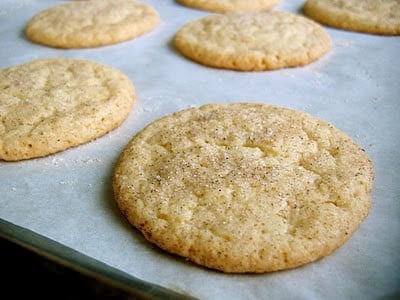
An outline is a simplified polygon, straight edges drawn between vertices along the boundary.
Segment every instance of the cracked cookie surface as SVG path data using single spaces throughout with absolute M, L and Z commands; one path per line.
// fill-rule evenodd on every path
M 189 7 L 205 10 L 217 12 L 225 12 L 241 10 L 267 10 L 272 8 L 276 5 L 282 1 L 280 0 L 221 0 L 217 1 L 213 0 L 178 0 L 179 3 Z
M 124 74 L 115 69 L 96 62 L 87 60 L 54 58 L 32 61 L 24 64 L 0 70 L 0 159 L 7 160 L 19 160 L 48 155 L 89 141 L 101 136 L 120 125 L 128 115 L 134 103 L 135 93 L 132 83 Z
M 31 18 L 28 23 L 25 30 L 27 38 L 34 42 L 52 47 L 67 48 L 80 48 L 95 47 L 112 44 L 135 38 L 154 29 L 159 24 L 159 16 L 155 9 L 148 5 L 134 0 L 91 0 L 89 1 L 72 1 L 55 6 L 42 11 Z
M 400 35 L 400 0 L 365 0 L 361 1 L 353 0 L 307 0 L 303 8 L 305 15 L 317 21 L 330 26 L 352 31 L 356 31 L 374 34 L 389 35 Z
M 113 186 L 116 201 L 122 213 L 148 240 L 169 252 L 182 256 L 200 265 L 226 272 L 266 272 L 296 267 L 313 261 L 329 254 L 348 239 L 368 214 L 370 206 L 370 194 L 374 178 L 372 163 L 362 149 L 348 136 L 328 123 L 302 112 L 264 104 L 236 103 L 232 104 L 206 105 L 181 111 L 153 122 L 132 138 L 120 157 L 114 173 Z
M 300 16 L 280 11 L 270 11 L 268 12 L 234 12 L 223 14 L 213 14 L 186 24 L 176 34 L 174 40 L 175 47 L 185 56 L 199 63 L 213 67 L 247 71 L 259 71 L 301 66 L 308 64 L 318 59 L 331 49 L 331 40 L 329 36 L 321 26 L 313 21 Z

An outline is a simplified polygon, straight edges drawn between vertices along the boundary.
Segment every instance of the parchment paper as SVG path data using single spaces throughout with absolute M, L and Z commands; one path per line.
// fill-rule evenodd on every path
M 69 50 L 54 49 L 29 42 L 23 34 L 24 25 L 35 13 L 63 1 L 38 0 L 16 1 L 2 0 L 0 6 L 0 67 L 4 68 L 38 58 L 69 57 L 92 59 L 117 68 L 129 76 L 137 91 L 136 103 L 129 117 L 118 129 L 90 143 L 43 158 L 11 163 L 0 161 L 0 217 L 14 224 L 24 227 L 143 280 L 203 299 L 373 299 L 400 294 L 400 183 L 399 126 L 400 98 L 400 37 L 379 36 L 339 30 L 325 27 L 333 41 L 333 49 L 317 62 L 304 67 L 257 73 L 222 70 L 205 67 L 188 60 L 175 51 L 171 44 L 172 37 L 181 25 L 210 13 L 184 7 L 171 0 L 152 0 L 144 1 L 158 10 L 162 23 L 153 31 L 139 38 L 114 45 L 91 49 Z M 178 110 L 207 103 L 237 102 L 236 101 L 264 102 L 306 111 L 329 122 L 344 131 L 363 147 L 374 163 L 376 180 L 372 196 L 372 208 L 370 214 L 349 241 L 328 257 L 296 269 L 259 275 L 230 275 L 208 270 L 166 253 L 145 241 L 143 237 L 126 222 L 115 205 L 111 187 L 111 179 L 114 165 L 121 151 L 131 137 L 151 121 Z M 303 1 L 283 0 L 278 9 L 300 14 Z

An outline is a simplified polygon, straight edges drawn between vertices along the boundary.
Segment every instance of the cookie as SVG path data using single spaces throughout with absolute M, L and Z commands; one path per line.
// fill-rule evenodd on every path
M 400 0 L 365 0 L 361 1 L 353 0 L 307 0 L 303 8 L 304 14 L 313 19 L 323 24 L 341 29 L 366 33 L 384 35 L 400 35 Z
M 280 11 L 270 11 L 268 12 L 234 12 L 223 14 L 213 14 L 186 24 L 177 32 L 174 38 L 174 45 L 181 54 L 201 64 L 213 67 L 245 71 L 258 71 L 303 66 L 316 60 L 331 49 L 331 39 L 322 26 L 302 16 Z
M 159 24 L 159 16 L 155 9 L 146 4 L 133 0 L 90 0 L 88 1 L 73 1 L 60 4 L 42 11 L 31 18 L 27 24 L 25 29 L 26 37 L 33 42 L 53 47 L 66 48 L 80 48 L 95 47 L 117 43 L 135 38 L 154 29 Z
M 280 0 L 221 0 L 217 1 L 211 0 L 178 0 L 179 3 L 186 6 L 198 9 L 206 10 L 216 12 L 224 12 L 244 10 L 244 11 L 255 10 L 266 10 L 270 9 L 282 1 Z
M 134 88 L 129 78 L 119 71 L 115 69 L 93 61 L 85 60 L 56 58 L 50 59 L 37 60 L 1 70 L 0 75 L 0 159 L 13 161 L 45 156 L 54 153 L 85 143 L 103 135 L 120 125 L 128 115 L 133 105 L 135 96 Z
M 346 134 L 328 123 L 303 112 L 265 104 L 234 103 L 230 104 L 211 104 L 181 111 L 154 121 L 133 137 L 122 152 L 114 172 L 113 187 L 116 201 L 123 215 L 150 241 L 166 251 L 179 255 L 202 266 L 226 272 L 265 272 L 292 268 L 312 262 L 329 254 L 348 240 L 370 212 L 370 193 L 373 186 L 374 176 L 372 163 L 363 150 Z

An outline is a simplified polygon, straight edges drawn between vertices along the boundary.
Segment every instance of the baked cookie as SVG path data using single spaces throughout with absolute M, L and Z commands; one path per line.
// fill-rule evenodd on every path
M 90 0 L 86 1 L 74 1 L 63 3 L 40 12 L 31 18 L 27 25 L 25 30 L 27 38 L 34 42 L 52 47 L 67 48 L 81 48 L 94 47 L 112 44 L 135 38 L 155 28 L 159 22 L 159 15 L 152 7 L 134 0 Z
M 254 10 L 266 10 L 270 9 L 282 1 L 280 0 L 221 0 L 217 1 L 213 0 L 176 0 L 181 4 L 189 7 L 216 12 L 224 12 L 244 10 L 245 11 Z
M 268 12 L 234 12 L 223 14 L 215 14 L 196 20 L 185 25 L 177 32 L 174 38 L 174 43 L 177 49 L 185 56 L 202 64 L 213 67 L 245 71 L 259 71 L 301 66 L 308 64 L 318 59 L 331 49 L 331 39 L 322 26 L 304 17 L 280 11 L 270 11 Z
M 386 35 L 400 35 L 400 0 L 365 0 L 361 1 L 355 0 L 307 0 L 303 8 L 304 14 L 313 19 L 326 25 L 346 30 L 375 34 Z
M 372 163 L 362 149 L 347 135 L 326 122 L 299 111 L 263 104 L 235 103 L 231 104 L 208 105 L 181 111 L 155 121 L 134 136 L 121 154 L 114 173 L 113 186 L 116 201 L 122 213 L 148 240 L 169 252 L 182 256 L 200 265 L 226 272 L 265 272 L 296 267 L 313 261 L 329 254 L 348 240 L 370 211 L 370 194 L 374 178 Z
M 20 65 L 0 70 L 0 159 L 13 161 L 45 156 L 89 141 L 101 136 L 120 125 L 128 115 L 134 102 L 135 94 L 134 88 L 130 80 L 120 71 L 93 61 L 84 60 L 55 58 L 51 59 L 37 60 Z

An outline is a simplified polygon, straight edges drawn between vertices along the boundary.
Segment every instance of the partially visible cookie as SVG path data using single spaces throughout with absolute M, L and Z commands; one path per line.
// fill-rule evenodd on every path
M 53 47 L 66 48 L 79 48 L 94 47 L 112 44 L 135 38 L 155 28 L 159 22 L 159 16 L 155 9 L 146 4 L 133 0 L 90 0 L 86 1 L 73 1 L 60 4 L 42 11 L 37 14 L 30 19 L 25 29 L 27 38 L 36 43 L 42 44 Z
M 120 125 L 128 115 L 133 105 L 135 96 L 134 88 L 129 78 L 119 71 L 115 69 L 93 61 L 85 60 L 56 58 L 52 59 L 37 60 L 20 65 L 0 70 L 0 159 L 13 161 L 45 156 L 89 141 L 101 136 Z
M 355 0 L 307 0 L 303 8 L 304 14 L 313 19 L 326 25 L 346 30 L 375 34 L 386 35 L 400 35 L 400 0 L 365 0 L 361 1 Z
M 131 224 L 138 228 L 148 240 L 166 251 L 182 256 L 200 265 L 226 272 L 266 272 L 296 267 L 326 256 L 346 242 L 368 214 L 370 207 L 370 194 L 374 180 L 373 165 L 363 150 L 346 134 L 328 123 L 303 112 L 265 104 L 235 103 L 231 104 L 208 105 L 184 110 L 154 121 L 133 137 L 120 156 L 114 173 L 113 186 L 116 201 L 121 211 Z
M 271 11 L 267 12 L 234 12 L 223 14 L 213 14 L 186 24 L 177 32 L 174 38 L 175 47 L 185 56 L 201 64 L 213 67 L 247 71 L 259 71 L 301 66 L 311 63 L 324 55 L 331 47 L 331 40 L 324 28 L 315 22 L 304 17 L 280 11 Z
M 178 0 L 179 3 L 189 7 L 216 12 L 224 12 L 244 10 L 245 11 L 254 10 L 252 11 L 259 10 L 266 10 L 270 9 L 282 1 L 280 0 L 221 0 L 217 1 L 213 0 Z

